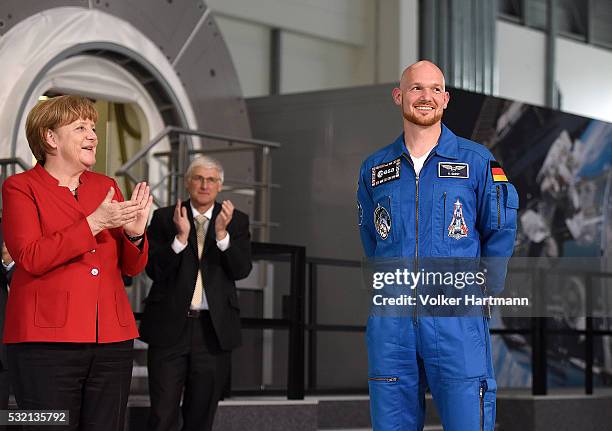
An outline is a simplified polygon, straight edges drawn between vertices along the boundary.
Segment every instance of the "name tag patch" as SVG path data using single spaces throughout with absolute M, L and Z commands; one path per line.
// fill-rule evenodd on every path
M 442 162 L 438 162 L 438 178 L 458 178 L 469 179 L 469 165 L 466 163 Z
M 400 178 L 400 172 L 401 158 L 399 158 L 390 162 L 375 166 L 371 170 L 371 183 L 372 187 L 375 187 L 386 182 L 392 181 Z

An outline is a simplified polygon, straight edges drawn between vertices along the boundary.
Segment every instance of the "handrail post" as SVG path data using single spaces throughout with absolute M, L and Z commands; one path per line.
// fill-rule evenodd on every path
M 260 177 L 259 181 L 266 186 L 260 190 L 259 195 L 260 196 L 258 208 L 259 213 L 258 218 L 263 221 L 269 221 L 270 213 L 271 183 L 271 152 L 269 147 L 262 147 L 260 157 Z M 269 226 L 263 226 L 259 231 L 259 241 L 269 241 L 270 237 L 270 231 Z
M 592 289 L 593 285 L 592 280 L 592 276 L 588 274 L 585 281 L 586 287 L 586 295 L 585 299 L 586 303 L 585 338 L 585 394 L 589 395 L 593 395 L 593 364 L 594 360 L 593 355 L 594 355 L 593 348 L 594 344 L 593 341 L 593 328 L 592 305 Z
M 532 319 L 532 395 L 547 395 L 547 351 L 546 322 L 545 314 L 543 312 L 541 317 L 536 315 Z M 535 268 L 534 281 L 534 301 L 535 299 L 534 309 L 536 314 L 541 314 L 540 312 L 546 309 L 546 305 L 543 300 L 543 294 L 542 290 L 546 288 L 545 279 L 546 275 L 543 268 Z
M 305 295 L 305 277 L 306 255 L 305 247 L 295 247 L 291 255 L 291 285 L 290 289 L 291 305 L 289 336 L 289 350 L 287 399 L 298 400 L 304 399 L 305 388 L 304 387 L 304 357 L 305 327 L 304 323 L 305 307 L 304 299 Z
M 176 162 L 177 167 L 175 180 L 176 192 L 176 198 L 174 201 L 175 203 L 177 199 L 182 199 L 184 189 L 183 185 L 184 181 L 184 175 L 187 168 L 190 162 L 189 157 L 189 146 L 188 137 L 184 135 L 178 135 L 178 159 Z
M 308 278 L 309 282 L 308 299 L 308 311 L 309 317 L 308 322 L 309 326 L 308 333 L 308 390 L 315 390 L 317 386 L 317 321 L 317 282 L 318 270 L 316 263 L 312 262 L 308 262 L 308 267 L 309 271 Z

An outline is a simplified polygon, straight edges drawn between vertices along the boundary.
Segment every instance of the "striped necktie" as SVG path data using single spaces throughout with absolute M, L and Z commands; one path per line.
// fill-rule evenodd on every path
M 200 307 L 202 302 L 203 286 L 202 276 L 199 263 L 203 253 L 206 230 L 206 226 L 208 219 L 205 215 L 200 214 L 194 218 L 196 230 L 198 257 L 198 269 L 195 286 L 191 302 L 192 308 L 196 309 Z

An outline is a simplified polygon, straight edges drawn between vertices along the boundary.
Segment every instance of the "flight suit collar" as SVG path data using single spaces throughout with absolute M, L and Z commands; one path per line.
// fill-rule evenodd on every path
M 441 125 L 442 131 L 437 145 L 432 150 L 432 152 L 439 156 L 450 159 L 458 159 L 458 144 L 456 135 L 442 123 Z M 404 137 L 404 133 L 402 133 L 396 140 L 393 145 L 393 158 L 401 157 L 403 153 L 409 156 L 407 149 L 406 151 Z
M 434 149 L 437 155 L 447 158 L 452 159 L 458 159 L 458 144 L 456 135 L 442 123 L 442 132 L 437 145 Z

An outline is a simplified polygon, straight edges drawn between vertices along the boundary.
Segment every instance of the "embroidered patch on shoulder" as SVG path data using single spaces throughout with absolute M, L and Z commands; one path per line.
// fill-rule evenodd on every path
M 382 164 L 375 166 L 371 169 L 371 183 L 372 187 L 375 187 L 386 182 L 392 181 L 400 178 L 400 172 L 401 158 L 399 158 L 390 162 Z
M 491 160 L 490 162 L 491 174 L 494 182 L 508 182 L 507 176 L 506 175 L 503 169 L 500 164 L 496 161 L 495 160 Z
M 467 163 L 445 162 L 438 162 L 438 178 L 461 178 L 465 179 L 469 178 L 469 166 Z

